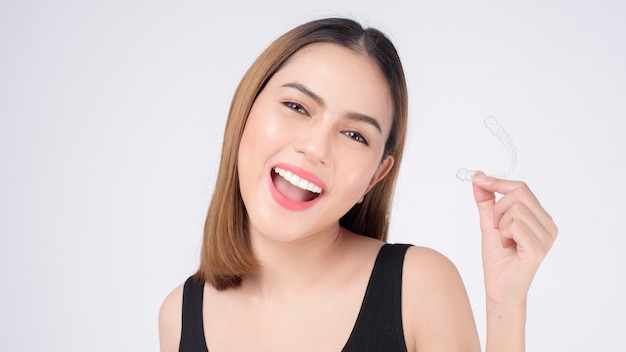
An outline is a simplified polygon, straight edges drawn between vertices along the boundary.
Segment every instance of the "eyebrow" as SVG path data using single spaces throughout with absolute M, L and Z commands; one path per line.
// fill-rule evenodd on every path
M 282 85 L 282 87 L 287 87 L 295 89 L 301 92 L 309 97 L 315 101 L 318 105 L 324 106 L 325 102 L 323 98 L 318 95 L 305 86 L 299 83 L 293 82 Z M 378 121 L 374 118 L 370 116 L 361 113 L 355 112 L 348 112 L 347 117 L 353 120 L 364 122 L 369 124 L 373 126 L 382 134 L 382 130 L 380 125 Z

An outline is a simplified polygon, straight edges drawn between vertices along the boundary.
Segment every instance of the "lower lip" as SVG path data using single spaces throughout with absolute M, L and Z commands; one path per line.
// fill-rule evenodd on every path
M 272 179 L 272 175 L 271 172 L 268 178 L 270 192 L 275 201 L 284 208 L 290 210 L 295 211 L 299 211 L 304 210 L 309 208 L 318 202 L 323 195 L 320 195 L 314 199 L 310 201 L 304 202 L 299 202 L 293 201 L 287 198 L 276 188 Z

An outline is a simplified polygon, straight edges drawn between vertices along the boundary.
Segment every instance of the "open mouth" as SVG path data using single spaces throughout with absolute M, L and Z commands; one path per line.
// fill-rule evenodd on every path
M 272 180 L 276 188 L 284 197 L 293 202 L 309 202 L 319 197 L 322 192 L 322 188 L 315 184 L 287 170 L 277 167 L 273 167 L 271 174 Z

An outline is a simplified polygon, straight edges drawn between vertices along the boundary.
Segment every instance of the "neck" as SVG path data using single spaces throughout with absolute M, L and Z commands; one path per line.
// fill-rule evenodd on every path
M 337 266 L 343 256 L 339 255 L 351 240 L 350 233 L 338 225 L 323 232 L 288 241 L 278 241 L 258 233 L 251 232 L 250 236 L 253 252 L 260 264 L 259 270 L 245 279 L 242 286 L 254 291 L 261 296 L 298 294 L 308 290 L 321 282 L 321 280 L 328 277 L 328 273 L 332 267 Z

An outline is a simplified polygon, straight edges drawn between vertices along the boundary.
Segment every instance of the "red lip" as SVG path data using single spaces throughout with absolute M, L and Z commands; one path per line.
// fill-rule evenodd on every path
M 273 166 L 268 178 L 270 192 L 277 203 L 286 209 L 295 211 L 308 209 L 320 200 L 325 192 L 326 187 L 322 180 L 312 173 L 299 167 L 289 164 L 281 163 Z M 285 197 L 275 186 L 272 179 L 272 175 L 274 167 L 277 167 L 291 172 L 302 178 L 307 180 L 322 188 L 322 192 L 319 196 L 312 200 L 304 202 L 299 202 L 291 200 Z

